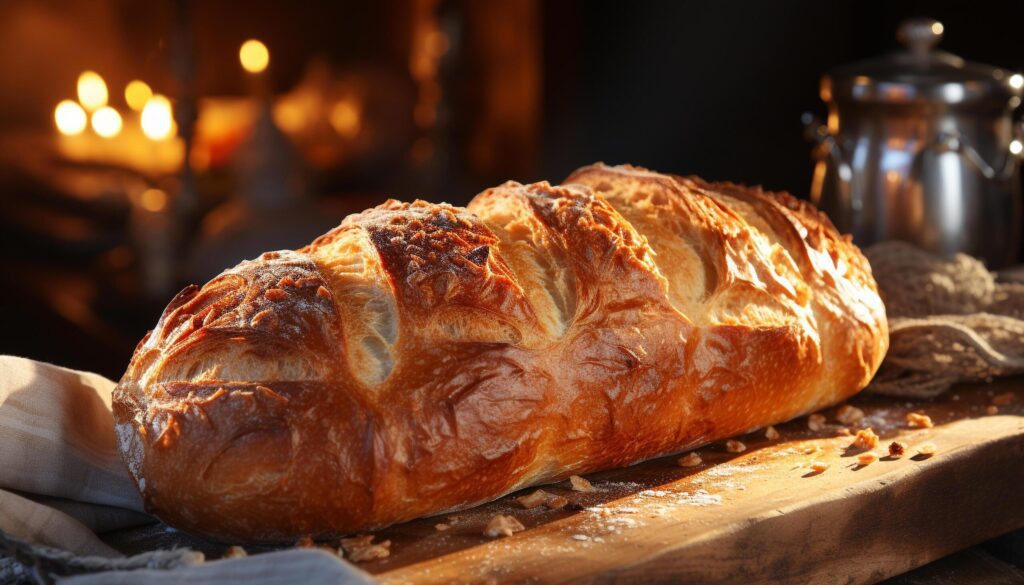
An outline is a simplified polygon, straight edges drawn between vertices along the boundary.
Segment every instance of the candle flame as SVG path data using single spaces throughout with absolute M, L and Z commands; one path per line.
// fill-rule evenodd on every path
M 69 100 L 62 100 L 56 107 L 54 113 L 54 117 L 56 125 L 60 133 L 65 135 L 72 136 L 80 134 L 85 130 L 87 123 L 87 115 L 83 108 L 76 102 Z
M 173 118 L 170 101 L 166 97 L 159 95 L 155 95 L 146 102 L 141 115 L 141 124 L 144 134 L 152 140 L 162 140 L 170 137 L 174 129 Z
M 145 106 L 148 100 L 153 97 L 152 89 L 144 82 L 140 80 L 133 80 L 127 84 L 124 94 L 126 102 L 131 109 L 135 111 L 141 111 Z
M 114 109 L 108 106 L 104 106 L 96 111 L 92 115 L 92 126 L 94 131 L 100 136 L 104 138 L 112 138 L 118 135 L 122 127 L 122 119 L 119 113 Z
M 251 39 L 244 42 L 241 47 L 239 52 L 239 56 L 242 67 L 249 73 L 261 73 L 267 69 L 269 62 L 269 51 L 264 43 L 255 39 Z
M 108 100 L 108 92 L 107 87 L 102 77 L 98 74 L 92 71 L 85 71 L 79 76 L 77 84 L 77 91 L 79 100 L 86 110 L 93 111 L 105 106 Z

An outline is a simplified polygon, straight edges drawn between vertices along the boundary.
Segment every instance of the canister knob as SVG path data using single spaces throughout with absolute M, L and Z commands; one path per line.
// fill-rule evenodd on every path
M 928 18 L 915 18 L 904 21 L 898 28 L 897 39 L 915 54 L 926 54 L 941 41 L 943 35 L 944 27 L 942 23 L 936 20 Z

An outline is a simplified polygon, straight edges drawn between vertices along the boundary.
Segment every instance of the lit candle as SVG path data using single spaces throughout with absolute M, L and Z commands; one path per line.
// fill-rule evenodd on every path
M 77 91 L 80 103 L 88 111 L 94 111 L 106 105 L 108 98 L 108 92 L 107 87 L 102 77 L 93 71 L 85 71 L 79 76 L 77 84 Z
M 75 136 L 80 134 L 85 130 L 87 123 L 87 115 L 83 108 L 76 102 L 69 100 L 62 100 L 56 107 L 54 113 L 55 122 L 59 132 L 63 135 L 70 136 Z
M 171 136 L 174 130 L 172 113 L 170 101 L 166 97 L 159 95 L 155 95 L 147 101 L 143 108 L 140 121 L 142 129 L 145 135 L 152 140 L 157 141 L 163 140 Z
M 142 111 L 146 104 L 153 96 L 152 89 L 145 82 L 138 80 L 133 80 L 126 85 L 125 92 L 125 98 L 126 102 L 131 109 L 135 111 Z
M 96 134 L 104 138 L 112 138 L 116 136 L 120 133 L 122 126 L 122 119 L 119 113 L 113 107 L 105 106 L 95 111 L 92 115 L 92 126 Z
M 255 39 L 249 39 L 242 44 L 239 51 L 239 59 L 242 67 L 249 75 L 251 91 L 258 97 L 266 97 L 269 92 L 264 74 L 268 67 L 270 58 L 269 51 L 265 44 Z

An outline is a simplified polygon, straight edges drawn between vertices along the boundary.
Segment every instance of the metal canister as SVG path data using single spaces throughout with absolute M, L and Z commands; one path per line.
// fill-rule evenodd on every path
M 822 77 L 820 92 L 828 107 L 828 122 L 821 126 L 808 114 L 804 119 L 809 137 L 816 141 L 816 163 L 811 190 L 812 200 L 830 216 L 840 231 L 853 234 L 855 242 L 863 246 L 887 239 L 906 240 L 942 256 L 962 252 L 984 259 L 991 269 L 1005 266 L 1016 261 L 1021 231 L 1021 204 L 1019 162 L 1022 149 L 1021 127 L 1012 117 L 1020 103 L 1024 78 L 1021 74 L 970 62 L 934 48 L 942 38 L 943 25 L 933 19 L 916 19 L 902 23 L 897 36 L 905 48 L 887 56 L 839 67 Z

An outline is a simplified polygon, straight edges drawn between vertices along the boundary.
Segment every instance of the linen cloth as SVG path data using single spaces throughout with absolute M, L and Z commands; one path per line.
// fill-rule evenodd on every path
M 981 261 L 962 253 L 945 260 L 903 242 L 885 242 L 865 249 L 885 304 L 890 326 L 890 347 L 881 367 L 866 391 L 893 396 L 928 398 L 938 396 L 956 383 L 985 381 L 997 377 L 1024 373 L 1024 267 L 991 273 Z
M 360 570 L 322 551 L 294 549 L 206 563 L 201 553 L 141 556 L 127 559 L 98 536 L 104 533 L 157 522 L 143 511 L 143 504 L 118 454 L 111 410 L 111 393 L 115 384 L 104 377 L 18 357 L 0 355 L 0 582 L 136 583 L 219 583 L 243 581 L 255 583 L 369 583 L 374 581 Z M 126 566 L 151 567 L 138 570 L 110 572 L 100 569 Z M 88 568 L 88 572 L 73 577 L 67 574 Z M 176 567 L 164 571 L 152 567 Z

